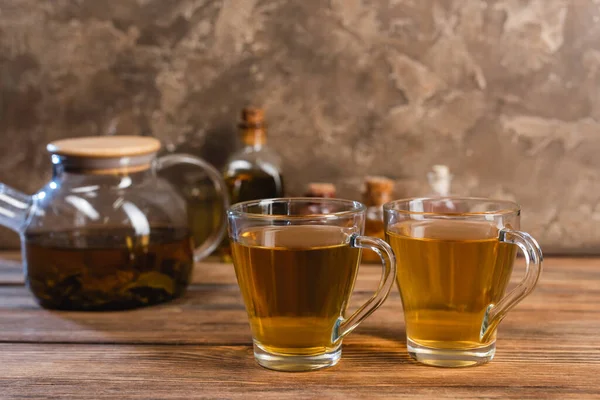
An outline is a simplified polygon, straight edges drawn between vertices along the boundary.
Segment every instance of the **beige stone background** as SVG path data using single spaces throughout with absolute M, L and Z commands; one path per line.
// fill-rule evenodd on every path
M 51 171 L 45 143 L 61 137 L 102 134 L 152 134 L 169 144 L 196 150 L 219 166 L 235 143 L 235 124 L 240 107 L 251 103 L 265 106 L 270 124 L 269 143 L 282 155 L 289 194 L 299 194 L 309 181 L 335 181 L 340 196 L 358 199 L 365 174 L 387 175 L 397 181 L 397 197 L 428 194 L 426 172 L 436 163 L 448 164 L 455 175 L 453 193 L 515 199 L 523 205 L 522 227 L 536 236 L 547 253 L 600 253 L 600 0 L 52 0 L 0 0 L 0 180 L 31 194 L 47 180 Z M 2 231 L 0 246 L 16 246 L 16 235 Z

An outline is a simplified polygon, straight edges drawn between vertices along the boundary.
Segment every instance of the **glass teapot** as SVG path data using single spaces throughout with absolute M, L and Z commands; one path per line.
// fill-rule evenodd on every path
M 48 144 L 47 149 L 52 154 L 53 176 L 49 183 L 31 197 L 0 183 L 0 223 L 21 235 L 24 266 L 27 285 L 39 303 L 46 308 L 76 310 L 119 310 L 159 303 L 179 296 L 184 292 L 190 280 L 194 261 L 203 258 L 216 248 L 225 233 L 225 217 L 217 228 L 203 243 L 194 244 L 188 227 L 185 202 L 171 185 L 156 173 L 181 162 L 202 168 L 211 180 L 226 209 L 228 204 L 225 185 L 219 173 L 202 159 L 182 154 L 171 154 L 157 159 L 160 142 L 150 137 L 115 136 L 110 137 L 87 137 L 61 140 Z

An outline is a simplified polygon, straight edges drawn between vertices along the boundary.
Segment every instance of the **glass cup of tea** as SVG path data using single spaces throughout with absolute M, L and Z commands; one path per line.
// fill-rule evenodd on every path
M 253 337 L 255 359 L 262 367 L 282 371 L 307 371 L 335 365 L 340 360 L 342 339 L 384 302 L 390 291 L 396 275 L 394 254 L 388 244 L 380 239 L 363 236 L 366 207 L 357 201 L 319 198 L 283 198 L 243 202 L 234 205 L 227 211 L 234 267 L 248 315 Z M 382 258 L 383 274 L 375 294 L 347 319 L 345 314 L 353 289 L 363 248 L 374 250 Z
M 490 361 L 494 357 L 497 327 L 508 311 L 529 294 L 537 283 L 542 267 L 542 252 L 538 244 L 529 234 L 519 231 L 520 207 L 517 203 L 476 198 L 417 198 L 394 201 L 384 205 L 386 238 L 397 256 L 397 283 L 400 290 L 404 312 L 408 352 L 416 361 L 433 366 L 454 367 L 477 365 Z M 505 294 L 511 275 L 517 249 L 523 250 L 527 267 L 524 279 L 509 293 Z

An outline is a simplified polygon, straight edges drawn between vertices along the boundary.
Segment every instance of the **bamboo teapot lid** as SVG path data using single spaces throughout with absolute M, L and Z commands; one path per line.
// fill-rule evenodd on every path
M 149 137 L 137 136 L 96 136 L 92 137 L 82 137 L 57 140 L 47 145 L 47 150 L 58 158 L 52 162 L 63 164 L 66 170 L 99 174 L 109 174 L 135 172 L 150 168 L 150 164 L 161 145 L 157 139 Z
M 161 146 L 160 141 L 154 138 L 141 136 L 98 136 L 94 137 L 82 137 L 65 139 L 54 141 L 47 145 L 47 150 L 51 153 L 63 156 L 68 156 L 98 158 L 104 158 L 127 157 L 143 155 L 157 152 Z

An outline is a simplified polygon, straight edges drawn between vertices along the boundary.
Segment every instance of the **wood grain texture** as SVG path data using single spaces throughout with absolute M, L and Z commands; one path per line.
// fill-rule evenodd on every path
M 186 398 L 197 397 L 220 398 L 348 398 L 404 397 L 501 398 L 588 398 L 599 394 L 597 387 L 597 364 L 569 360 L 568 350 L 539 354 L 517 348 L 505 352 L 490 364 L 481 367 L 452 370 L 426 367 L 414 364 L 402 346 L 392 347 L 377 343 L 370 345 L 354 341 L 345 345 L 342 361 L 331 369 L 306 373 L 282 373 L 265 370 L 255 365 L 249 346 L 164 346 L 156 345 L 124 346 L 1 344 L 0 384 L 6 395 L 15 397 L 25 393 L 42 398 L 58 398 L 79 397 L 83 394 L 97 398 L 123 397 L 132 398 Z M 566 356 L 558 362 L 554 357 L 562 355 Z
M 318 372 L 287 374 L 264 370 L 253 362 L 249 328 L 231 265 L 208 263 L 198 265 L 194 275 L 194 283 L 182 299 L 152 308 L 110 313 L 53 312 L 40 309 L 24 287 L 17 255 L 9 253 L 0 266 L 0 397 L 79 398 L 86 394 L 95 398 L 291 398 L 485 398 L 600 398 L 600 260 L 559 258 L 547 260 L 544 273 L 535 292 L 509 314 L 500 327 L 496 358 L 486 366 L 454 370 L 425 367 L 412 362 L 406 352 L 400 298 L 396 289 L 382 307 L 344 341 L 344 353 L 339 366 Z M 380 267 L 362 266 L 352 303 L 354 307 L 367 299 L 378 282 Z

